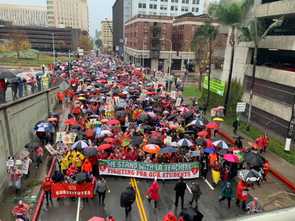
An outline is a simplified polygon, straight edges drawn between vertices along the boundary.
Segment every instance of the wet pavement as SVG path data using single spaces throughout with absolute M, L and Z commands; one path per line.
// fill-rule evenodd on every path
M 130 218 L 128 221 L 162 221 L 164 215 L 169 211 L 180 212 L 180 208 L 175 209 L 174 202 L 175 193 L 174 190 L 175 181 L 164 181 L 166 182 L 159 181 L 160 187 L 160 194 L 161 198 L 157 209 L 153 209 L 153 203 L 149 203 L 144 194 L 147 190 L 152 181 L 136 179 L 139 192 L 140 193 L 144 212 L 139 213 L 141 207 L 139 203 L 134 203 Z M 106 205 L 103 207 L 98 205 L 98 199 L 96 198 L 87 202 L 82 202 L 80 214 L 80 221 L 86 221 L 94 216 L 100 216 L 104 217 L 107 215 L 112 215 L 119 221 L 125 221 L 124 210 L 120 206 L 120 193 L 130 184 L 130 179 L 125 178 L 105 177 L 110 188 L 111 192 L 106 195 Z M 214 190 L 210 189 L 210 188 L 203 179 L 198 179 L 202 193 L 199 202 L 199 209 L 204 216 L 204 221 L 214 221 L 237 217 L 245 214 L 241 209 L 237 208 L 233 201 L 232 208 L 228 209 L 226 203 L 224 202 L 219 203 L 218 200 L 220 187 Z M 65 199 L 59 202 L 54 200 L 54 206 L 49 208 L 47 212 L 44 208 L 39 221 L 53 221 L 57 220 L 68 221 L 72 221 L 76 219 L 77 208 L 78 200 L 73 201 L 69 199 Z M 186 191 L 185 200 L 185 207 L 187 207 L 191 197 L 190 193 Z M 191 183 L 191 181 L 187 181 L 187 185 Z

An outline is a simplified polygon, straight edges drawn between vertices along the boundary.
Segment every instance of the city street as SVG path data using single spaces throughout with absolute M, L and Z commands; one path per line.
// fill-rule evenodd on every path
M 139 207 L 137 202 L 133 204 L 130 221 L 162 221 L 163 216 L 169 211 L 175 211 L 174 201 L 175 193 L 174 189 L 175 181 L 164 181 L 166 182 L 159 181 L 161 190 L 160 191 L 160 198 L 159 208 L 155 209 L 153 207 L 153 203 L 149 204 L 144 195 L 152 181 L 150 181 L 137 179 L 137 183 L 138 189 L 141 195 L 141 199 L 143 203 L 144 209 L 143 215 L 139 213 Z M 113 215 L 118 220 L 124 221 L 124 209 L 120 207 L 120 193 L 130 184 L 130 179 L 126 178 L 121 178 L 107 177 L 106 179 L 112 193 L 107 193 L 105 208 L 98 206 L 97 198 L 82 203 L 83 205 L 81 208 L 80 220 L 87 220 L 94 216 L 98 216 Z M 198 180 L 202 193 L 199 203 L 199 208 L 204 217 L 204 221 L 214 221 L 232 218 L 239 216 L 246 215 L 241 209 L 237 208 L 233 200 L 232 208 L 228 209 L 225 202 L 218 203 L 219 192 L 220 193 L 219 189 L 213 191 L 202 178 Z M 60 202 L 54 201 L 54 206 L 48 209 L 48 211 L 43 210 L 40 220 L 43 221 L 53 221 L 57 220 L 70 221 L 75 220 L 77 211 L 77 200 L 73 201 L 67 199 Z M 186 192 L 185 197 L 185 207 L 187 206 L 191 196 L 190 192 Z M 180 213 L 180 207 L 176 212 Z M 187 184 L 192 183 L 189 180 Z

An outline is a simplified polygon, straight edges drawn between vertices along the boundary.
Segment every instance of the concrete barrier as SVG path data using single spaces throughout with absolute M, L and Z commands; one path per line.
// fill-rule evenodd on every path
M 7 103 L 0 106 L 0 195 L 7 184 L 8 178 L 7 180 L 6 161 L 9 156 L 15 155 L 24 149 L 24 145 L 30 142 L 32 138 L 33 126 L 39 121 L 47 118 L 49 112 L 53 110 L 57 103 L 55 95 L 60 88 L 56 87 L 18 100 L 14 102 Z

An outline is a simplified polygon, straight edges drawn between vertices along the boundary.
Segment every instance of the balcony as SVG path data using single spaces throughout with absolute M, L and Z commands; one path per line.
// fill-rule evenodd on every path
M 278 84 L 294 87 L 295 83 L 295 72 L 283 70 L 278 69 L 265 66 L 257 66 L 256 69 L 256 78 L 257 78 L 269 81 L 274 82 Z M 251 77 L 252 75 L 252 70 L 251 65 L 250 67 L 246 73 L 246 75 Z
M 265 3 L 263 4 L 257 5 L 255 12 L 256 17 L 267 17 L 284 15 L 295 14 L 295 1 L 293 0 L 283 0 L 279 1 L 265 1 Z
M 268 36 L 263 40 L 261 42 L 259 46 L 261 48 L 271 49 L 286 50 L 295 51 L 295 35 L 291 35 L 287 36 Z

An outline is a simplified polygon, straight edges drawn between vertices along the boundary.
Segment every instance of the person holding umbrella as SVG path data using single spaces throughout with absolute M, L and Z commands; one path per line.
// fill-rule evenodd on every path
M 228 208 L 232 207 L 231 206 L 231 201 L 233 193 L 233 191 L 232 186 L 230 182 L 227 182 L 223 187 L 221 191 L 221 196 L 219 200 L 219 202 L 223 201 L 223 200 L 227 199 L 228 204 Z
M 120 200 L 120 206 L 123 208 L 125 208 L 125 215 L 126 221 L 132 209 L 132 205 L 134 202 L 136 198 L 136 196 L 134 188 L 130 185 L 121 193 Z
M 180 177 L 178 182 L 176 184 L 174 188 L 175 194 L 176 194 L 175 197 L 175 206 L 177 209 L 178 205 L 179 197 L 181 200 L 181 209 L 185 208 L 184 207 L 184 199 L 185 191 L 187 187 L 187 184 L 184 182 L 183 177 Z

